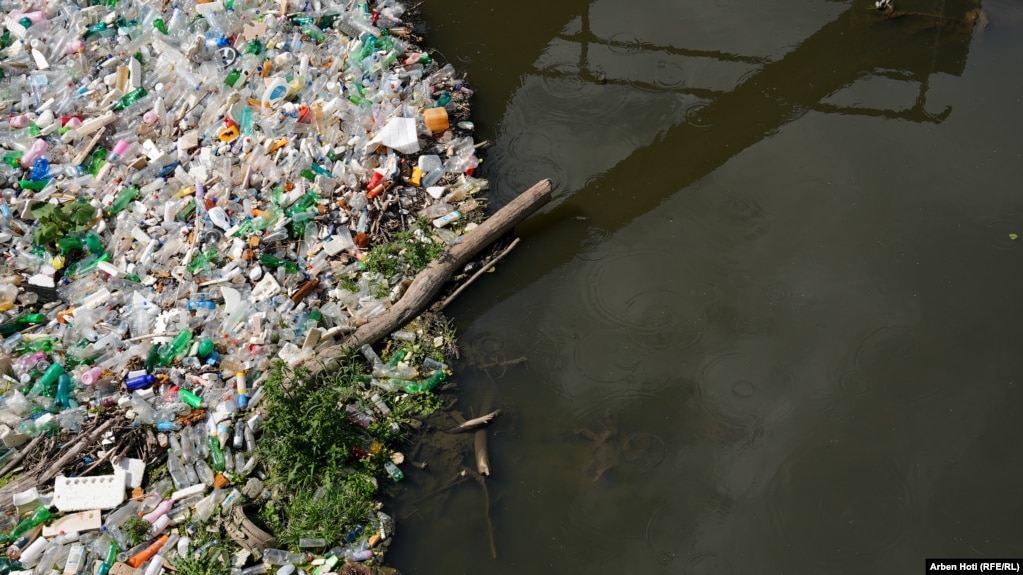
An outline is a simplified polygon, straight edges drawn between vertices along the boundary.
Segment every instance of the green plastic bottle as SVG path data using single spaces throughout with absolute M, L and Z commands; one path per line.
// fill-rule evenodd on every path
M 187 353 L 191 343 L 192 333 L 189 329 L 182 329 L 176 337 L 167 345 L 162 347 L 160 351 L 158 363 L 161 367 L 169 366 L 172 362 Z
M 275 257 L 268 254 L 261 254 L 259 257 L 259 262 L 264 266 L 275 269 L 283 266 L 288 273 L 296 273 L 299 271 L 299 267 L 297 263 Z
M 38 379 L 29 392 L 29 396 L 45 396 L 52 397 L 50 390 L 52 387 L 65 372 L 64 368 L 60 363 L 54 362 L 47 369 Z
M 103 561 L 98 570 L 97 575 L 108 575 L 110 570 L 116 561 L 117 556 L 120 550 L 116 541 L 111 541 L 106 553 Z
M 116 215 L 128 207 L 132 201 L 139 197 L 140 193 L 139 189 L 133 186 L 129 186 L 119 192 L 108 211 L 109 215 Z
M 57 389 L 55 398 L 56 402 L 61 408 L 66 409 L 73 407 L 74 399 L 72 393 L 74 389 L 74 379 L 66 372 L 59 376 Z
M 198 409 L 202 406 L 203 402 L 202 398 L 190 391 L 185 389 L 179 389 L 179 398 L 185 403 L 194 409 Z
M 41 313 L 29 313 L 23 315 L 16 319 L 2 324 L 0 324 L 0 336 L 6 337 L 36 324 L 44 323 L 46 320 L 46 315 Z
M 4 536 L 0 535 L 0 540 L 5 542 L 16 540 L 23 535 L 43 523 L 49 520 L 51 515 L 49 509 L 44 506 L 38 506 L 31 516 L 21 521 L 8 535 Z
M 104 250 L 101 239 L 95 232 L 90 231 L 85 234 L 84 243 L 91 253 L 96 254 L 102 254 Z
M 399 387 L 408 393 L 417 393 L 431 390 L 438 384 L 446 379 L 446 373 L 442 370 L 436 370 L 430 377 L 424 380 L 414 382 L 412 381 L 396 379 L 391 379 L 390 383 Z
M 68 235 L 58 239 L 56 243 L 59 251 L 63 256 L 75 250 L 81 249 L 85 249 L 85 241 L 80 237 L 72 236 Z
M 226 469 L 225 458 L 220 446 L 219 440 L 216 435 L 209 435 L 207 438 L 207 445 L 208 445 L 214 469 L 222 472 Z
M 139 87 L 129 92 L 122 97 L 114 107 L 112 111 L 120 111 L 128 107 L 149 94 L 144 87 Z

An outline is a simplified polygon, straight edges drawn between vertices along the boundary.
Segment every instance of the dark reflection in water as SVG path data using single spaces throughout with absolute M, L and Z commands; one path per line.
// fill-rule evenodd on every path
M 928 556 L 1023 556 L 1022 499 L 1015 496 L 1023 466 L 1016 454 L 1023 432 L 1017 413 L 1023 394 L 1021 245 L 1008 234 L 1023 233 L 1022 161 L 1023 7 L 1009 0 L 896 0 L 906 17 L 885 21 L 867 1 L 678 3 L 666 0 L 496 3 L 465 0 L 430 0 L 424 4 L 429 43 L 471 75 L 479 137 L 494 141 L 485 164 L 495 208 L 542 177 L 555 180 L 553 204 L 518 228 L 523 245 L 448 308 L 461 328 L 463 357 L 456 367 L 463 416 L 499 406 L 504 412 L 488 431 L 492 476 L 487 482 L 497 559 L 491 558 L 483 491 L 471 481 L 437 493 L 463 466 L 472 466 L 471 444 L 451 449 L 423 445 L 415 454 L 428 468 L 408 468 L 400 499 L 389 506 L 400 522 L 390 561 L 406 573 L 913 573 Z

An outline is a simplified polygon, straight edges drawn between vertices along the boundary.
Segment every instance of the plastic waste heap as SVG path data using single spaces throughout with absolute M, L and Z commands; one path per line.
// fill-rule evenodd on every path
M 226 473 L 243 480 L 259 466 L 252 449 L 259 423 L 247 411 L 263 393 L 258 381 L 276 358 L 294 366 L 386 311 L 399 297 L 413 268 L 385 274 L 366 265 L 383 230 L 411 230 L 413 241 L 442 248 L 472 229 L 467 216 L 482 209 L 476 196 L 488 183 L 474 175 L 479 163 L 466 104 L 472 92 L 451 65 L 442 65 L 413 44 L 405 7 L 399 2 L 214 0 L 167 3 L 151 0 L 1 1 L 0 98 L 8 113 L 0 121 L 0 390 L 0 467 L 37 435 L 79 430 L 94 414 L 114 408 L 171 439 L 167 482 L 146 488 L 151 497 L 124 513 L 133 502 L 104 511 L 104 529 L 45 538 L 36 534 L 42 511 L 7 529 L 10 544 L 18 550 L 0 572 L 30 568 L 41 574 L 58 564 L 66 575 L 99 560 L 101 575 L 122 561 L 155 575 L 168 553 L 190 552 L 180 534 L 151 539 L 143 549 L 131 549 L 121 529 L 130 516 L 144 514 L 157 535 L 185 513 L 207 514 L 239 497 L 217 479 Z M 427 393 L 446 377 L 444 370 L 385 363 L 366 347 L 375 393 Z M 366 538 L 356 539 L 343 559 L 365 558 Z M 294 569 L 295 558 L 269 550 L 265 560 Z M 395 481 L 403 476 L 393 463 L 386 470 Z M 198 409 L 207 414 L 197 422 L 187 418 Z

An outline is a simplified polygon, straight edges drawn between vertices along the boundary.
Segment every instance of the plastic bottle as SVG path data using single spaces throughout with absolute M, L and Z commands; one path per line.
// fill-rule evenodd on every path
M 216 434 L 212 434 L 207 436 L 207 444 L 214 469 L 221 472 L 226 471 L 226 465 L 224 453 L 221 449 L 220 443 Z
M 388 460 L 384 462 L 384 467 L 389 476 L 396 482 L 401 481 L 404 477 L 403 473 L 392 461 Z
M 58 378 L 65 373 L 64 368 L 61 364 L 55 362 L 49 366 L 43 374 L 39 378 L 29 392 L 28 396 L 50 395 L 50 387 L 57 383 Z
M 128 500 L 125 504 L 107 515 L 103 523 L 104 528 L 120 527 L 126 520 L 136 514 L 141 506 L 141 502 L 134 500 Z
M 22 551 L 19 560 L 26 567 L 31 568 L 37 564 L 49 542 L 49 540 L 40 536 L 33 541 L 29 546 Z
M 168 470 L 174 484 L 175 488 L 179 490 L 184 489 L 192 485 L 189 481 L 183 465 L 176 455 L 172 453 L 168 453 L 167 466 Z
M 238 395 L 238 405 L 241 410 L 246 407 L 248 403 L 248 390 L 245 373 L 239 371 L 236 375 L 236 388 Z M 239 449 L 241 446 L 236 445 Z
M 271 565 L 286 565 L 290 560 L 290 554 L 287 550 L 273 548 L 269 548 L 263 550 L 263 560 Z
M 108 575 L 110 570 L 115 562 L 119 551 L 119 545 L 114 541 L 110 541 L 109 546 L 108 546 L 102 562 L 98 570 L 97 575 Z
M 155 556 L 168 540 L 168 535 L 163 535 L 143 551 L 130 558 L 127 562 L 132 567 L 137 568 L 141 566 L 141 564 Z
M 169 510 L 173 507 L 174 502 L 168 499 L 161 502 L 154 510 L 147 514 L 142 516 L 142 519 L 152 524 L 161 517 L 166 515 Z
M 8 534 L 4 536 L 0 534 L 0 541 L 5 542 L 15 540 L 37 526 L 43 523 L 49 519 L 51 515 L 47 507 L 39 506 L 35 510 L 31 516 L 23 520 Z
M 144 575 L 158 575 L 163 567 L 164 560 L 163 556 L 159 554 L 155 554 L 152 558 L 152 560 L 149 565 L 144 572 Z

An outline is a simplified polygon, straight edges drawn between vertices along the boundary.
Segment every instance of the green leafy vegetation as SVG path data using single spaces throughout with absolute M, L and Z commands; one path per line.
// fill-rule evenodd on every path
M 352 464 L 355 458 L 352 448 L 363 444 L 365 440 L 358 427 L 348 417 L 343 406 L 356 395 L 355 377 L 361 374 L 355 356 L 351 355 L 342 360 L 342 368 L 328 377 L 312 377 L 307 370 L 289 370 L 281 364 L 276 364 L 264 385 L 268 417 L 264 425 L 264 433 L 259 445 L 261 460 L 265 462 L 272 482 L 302 489 L 315 489 L 320 475 Z
M 343 477 L 335 473 L 324 473 L 323 484 L 314 490 L 297 491 L 287 498 L 283 507 L 272 502 L 261 509 L 261 517 L 282 544 L 291 547 L 297 546 L 300 538 L 321 538 L 331 543 L 339 543 L 345 534 L 358 525 L 365 525 L 373 518 L 376 488 L 367 474 L 356 472 Z
M 388 242 L 373 247 L 368 253 L 364 263 L 368 271 L 379 273 L 387 278 L 399 273 L 414 275 L 421 271 L 444 251 L 445 246 L 433 238 L 429 224 L 424 218 L 420 218 L 412 227 L 396 234 Z
M 193 547 L 197 547 L 197 551 L 190 553 L 185 557 L 179 557 L 172 563 L 178 575 L 228 575 L 231 571 L 223 549 L 215 539 L 204 543 L 200 541 L 197 546 L 193 538 Z
M 96 209 L 81 197 L 73 201 L 59 206 L 48 202 L 36 202 L 31 207 L 31 213 L 40 223 L 33 236 L 33 241 L 38 245 L 46 245 L 53 244 L 70 233 L 84 231 L 90 228 L 97 213 Z
M 358 526 L 375 522 L 376 488 L 374 477 L 382 475 L 383 463 L 404 439 L 411 418 L 430 414 L 440 406 L 440 399 L 433 393 L 405 394 L 377 398 L 387 403 L 391 413 L 386 416 L 374 407 L 371 396 L 379 390 L 370 385 L 369 367 L 358 352 L 351 351 L 339 358 L 337 369 L 313 375 L 305 369 L 288 369 L 281 361 L 274 364 L 264 386 L 264 408 L 267 416 L 257 451 L 267 470 L 266 486 L 270 489 L 270 499 L 260 505 L 259 518 L 284 546 L 295 548 L 300 538 L 323 538 L 331 545 L 340 543 L 343 536 Z
M 150 534 L 151 524 L 139 516 L 132 516 L 124 522 L 123 530 L 128 539 L 129 543 L 133 547 L 149 539 Z

